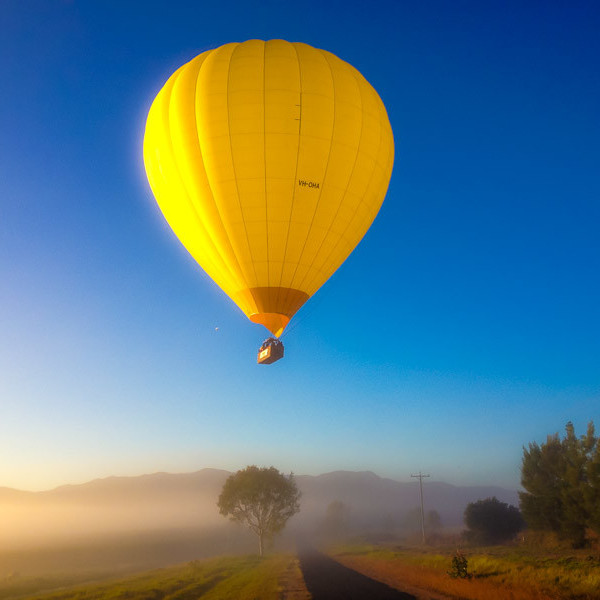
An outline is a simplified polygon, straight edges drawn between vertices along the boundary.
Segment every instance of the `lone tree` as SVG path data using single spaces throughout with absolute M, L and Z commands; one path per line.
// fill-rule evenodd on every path
M 350 511 L 348 505 L 339 500 L 335 500 L 328 505 L 326 511 L 323 529 L 326 535 L 333 539 L 341 539 L 347 532 Z
M 464 514 L 465 523 L 469 529 L 468 536 L 474 541 L 481 543 L 500 543 L 510 539 L 517 533 L 523 529 L 525 525 L 524 521 L 518 508 L 499 501 L 497 498 L 494 497 L 468 504 Z
M 267 468 L 259 468 L 255 466 L 248 466 L 245 470 L 240 470 L 226 480 L 217 503 L 221 515 L 229 516 L 232 521 L 244 524 L 259 537 L 259 555 L 263 557 L 264 541 L 283 529 L 288 519 L 299 511 L 299 503 L 300 493 L 297 488 L 293 475 L 285 476 L 273 467 Z

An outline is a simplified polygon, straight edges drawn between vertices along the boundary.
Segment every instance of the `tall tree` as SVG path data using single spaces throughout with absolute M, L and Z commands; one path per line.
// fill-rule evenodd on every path
M 259 554 L 263 557 L 264 547 L 264 541 L 283 529 L 288 519 L 298 512 L 300 495 L 292 474 L 285 476 L 273 467 L 267 468 L 259 468 L 255 466 L 249 466 L 245 469 L 237 472 L 226 480 L 217 503 L 221 515 L 229 516 L 231 520 L 244 524 L 259 537 Z
M 521 474 L 521 482 L 525 492 L 520 493 L 521 510 L 529 526 L 533 529 L 555 532 L 560 538 L 570 541 L 573 546 L 583 546 L 586 541 L 586 533 L 588 528 L 600 534 L 600 450 L 593 423 L 589 423 L 586 435 L 577 438 L 573 425 L 570 421 L 566 426 L 566 436 L 561 440 L 557 434 L 548 436 L 546 443 L 539 445 L 535 442 L 529 444 L 529 448 L 524 450 Z
M 594 437 L 594 431 L 593 422 L 588 425 L 588 433 L 587 433 L 589 452 L 588 454 L 589 458 L 586 471 L 587 475 L 587 485 L 584 491 L 586 504 L 589 508 L 589 527 L 600 536 L 600 439 L 595 438 L 596 444 L 591 448 L 591 438 Z
M 588 484 L 587 467 L 588 458 L 587 453 L 587 440 L 585 436 L 579 440 L 575 434 L 573 423 L 569 422 L 566 426 L 566 435 L 562 443 L 563 455 L 563 483 L 561 487 L 562 517 L 561 529 L 563 536 L 571 540 L 576 547 L 584 545 L 586 537 L 586 528 L 589 521 L 589 513 L 585 495 L 585 490 Z
M 561 526 L 562 503 L 561 499 L 562 475 L 564 468 L 561 443 L 557 434 L 548 436 L 545 444 L 539 445 L 535 442 L 529 444 L 529 449 L 524 451 L 521 473 L 521 483 L 526 492 L 520 494 L 520 505 L 524 518 L 531 529 L 542 530 L 559 531 Z

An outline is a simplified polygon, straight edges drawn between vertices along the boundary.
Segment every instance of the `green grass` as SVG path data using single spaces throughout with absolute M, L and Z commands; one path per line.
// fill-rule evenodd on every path
M 235 557 L 221 557 L 192 562 L 181 566 L 159 569 L 145 573 L 95 584 L 77 585 L 43 593 L 37 591 L 32 594 L 24 588 L 14 587 L 12 596 L 5 595 L 4 598 L 17 597 L 44 600 L 193 600 L 277 600 L 279 593 L 279 579 L 292 560 L 292 556 L 276 555 L 261 559 L 253 556 Z M 33 580 L 29 584 L 39 583 L 45 580 Z M 56 580 L 54 585 L 60 585 L 62 581 Z M 51 585 L 51 580 L 46 580 L 47 585 Z
M 108 578 L 104 573 L 90 572 L 86 573 L 25 576 L 16 574 L 5 577 L 0 579 L 0 600 L 8 600 L 14 598 L 26 598 L 41 591 L 66 587 L 71 586 L 92 580 L 96 581 Z

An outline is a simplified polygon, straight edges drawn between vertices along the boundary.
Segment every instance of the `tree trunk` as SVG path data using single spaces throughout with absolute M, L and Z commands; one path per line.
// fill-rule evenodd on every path
M 263 535 L 262 531 L 259 535 L 259 555 L 262 559 L 263 555 Z

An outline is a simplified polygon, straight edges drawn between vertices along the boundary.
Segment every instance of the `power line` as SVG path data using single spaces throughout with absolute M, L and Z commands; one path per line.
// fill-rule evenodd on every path
M 411 478 L 418 478 L 420 486 L 420 497 L 421 519 L 422 543 L 425 544 L 425 535 L 424 516 L 424 512 L 423 489 L 423 479 L 431 476 L 428 474 L 422 474 L 420 470 L 418 474 L 411 474 Z

